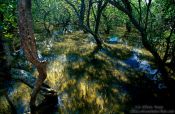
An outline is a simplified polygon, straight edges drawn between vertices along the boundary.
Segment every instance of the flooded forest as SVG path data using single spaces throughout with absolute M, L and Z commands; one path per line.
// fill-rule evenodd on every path
M 0 114 L 153 114 L 175 114 L 175 19 L 175 0 L 0 0 Z

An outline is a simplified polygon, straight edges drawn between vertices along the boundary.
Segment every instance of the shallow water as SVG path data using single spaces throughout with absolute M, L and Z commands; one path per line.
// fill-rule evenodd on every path
M 47 60 L 49 61 L 47 72 L 48 76 L 46 83 L 56 90 L 59 94 L 58 99 L 58 112 L 63 113 L 90 113 L 94 114 L 99 113 L 114 113 L 123 114 L 127 107 L 126 103 L 129 99 L 127 90 L 121 83 L 128 83 L 127 74 L 127 69 L 132 68 L 134 69 L 134 72 L 144 72 L 150 75 L 156 74 L 157 69 L 153 69 L 147 60 L 141 58 L 142 51 L 133 47 L 130 51 L 131 54 L 132 55 L 123 60 L 115 56 L 115 50 L 112 54 L 107 48 L 102 49 L 95 55 L 94 59 L 90 61 L 89 51 L 93 51 L 93 48 L 95 44 L 93 39 L 91 35 L 84 35 L 83 33 L 78 32 L 78 34 L 69 35 L 63 40 L 57 42 L 53 40 L 41 42 L 40 51 L 38 51 L 38 55 L 40 59 Z M 15 84 L 13 91 L 9 93 L 10 97 L 14 100 L 13 102 L 16 106 L 18 112 L 20 113 L 29 112 L 29 102 L 31 90 L 27 87 L 23 85 L 21 86 Z M 115 48 L 119 51 L 122 51 L 116 47 L 111 47 L 118 44 L 124 45 L 129 47 L 128 43 L 117 37 L 113 36 L 110 40 L 109 38 L 107 42 L 113 46 L 110 47 Z M 152 80 L 158 80 L 157 76 L 149 78 Z M 79 34 L 82 39 L 82 34 L 84 39 L 77 40 Z M 27 95 L 22 94 L 24 90 Z M 39 98 L 38 102 L 43 99 Z M 34 76 L 38 73 L 34 72 Z M 47 55 L 45 51 L 45 50 L 47 49 Z M 120 56 L 125 56 L 124 54 Z M 162 85 L 159 86 L 163 87 Z
M 126 65 L 127 64 L 131 67 L 143 72 L 145 72 L 152 75 L 156 74 L 158 70 L 157 69 L 153 69 L 147 60 L 144 60 L 140 58 L 138 53 L 134 51 L 131 57 L 126 60 L 125 61 Z

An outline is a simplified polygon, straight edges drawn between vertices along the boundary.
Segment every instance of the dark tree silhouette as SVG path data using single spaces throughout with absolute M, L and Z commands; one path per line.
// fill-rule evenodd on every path
M 87 5 L 85 2 L 85 0 L 81 0 L 81 5 L 80 9 L 76 8 L 76 6 L 69 0 L 65 0 L 73 9 L 75 13 L 78 18 L 79 22 L 79 26 L 85 31 L 93 35 L 94 38 L 97 44 L 97 47 L 94 52 L 97 52 L 101 47 L 102 49 L 102 42 L 101 40 L 98 31 L 99 33 L 100 19 L 101 21 L 102 12 L 106 7 L 108 3 L 108 0 L 99 0 L 97 1 L 89 0 Z M 90 15 L 92 12 L 95 20 L 95 22 L 94 26 L 90 24 Z M 86 23 L 84 22 L 85 20 L 85 15 L 87 12 Z M 92 6 L 95 5 L 98 7 L 96 9 Z M 92 26 L 93 26 L 93 28 L 91 27 Z
M 130 0 L 121 0 L 121 2 L 114 0 L 109 0 L 109 3 L 118 9 L 126 14 L 129 18 L 132 23 L 140 33 L 142 38 L 142 43 L 147 50 L 154 56 L 156 64 L 157 64 L 162 74 L 165 81 L 168 82 L 169 78 L 170 80 L 170 75 L 168 73 L 167 69 L 164 67 L 166 66 L 164 61 L 161 57 L 158 52 L 155 48 L 156 47 L 152 46 L 147 37 L 148 37 L 148 30 L 147 32 L 148 24 L 148 20 L 150 8 L 152 1 L 153 0 L 150 0 L 147 4 L 147 8 L 145 21 L 144 25 L 142 24 L 141 23 L 141 17 L 140 15 L 139 19 L 138 21 L 134 15 L 133 16 L 131 4 Z M 140 10 L 140 14 L 141 16 L 141 8 Z M 171 28 L 174 29 L 174 27 Z M 140 5 L 140 0 L 139 3 Z

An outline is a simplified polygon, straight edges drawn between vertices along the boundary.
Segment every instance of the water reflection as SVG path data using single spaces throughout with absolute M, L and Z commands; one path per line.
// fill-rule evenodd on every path
M 146 73 L 148 78 L 152 80 L 158 80 L 160 74 L 158 73 L 158 69 L 154 68 L 153 69 L 149 62 L 149 61 L 145 59 L 143 59 L 143 56 L 147 56 L 142 50 L 137 47 L 141 47 L 137 45 L 130 48 L 131 52 L 130 51 L 131 55 L 131 56 L 126 59 L 122 61 L 118 61 L 117 64 L 122 63 L 115 68 L 117 68 L 123 71 L 123 72 L 127 69 L 121 66 L 125 64 L 127 64 L 124 66 L 128 65 L 131 68 L 133 68 L 138 71 L 140 72 L 144 72 Z M 119 45 L 117 44 L 119 43 L 128 47 L 129 47 L 128 42 L 129 42 L 131 41 L 127 41 L 121 40 L 123 39 L 116 36 L 110 36 L 108 39 L 108 43 L 112 44 L 114 43 L 118 43 L 115 45 Z M 100 50 L 104 53 L 110 56 L 110 53 L 108 53 L 103 49 L 104 50 Z
M 158 70 L 157 69 L 153 69 L 149 63 L 148 61 L 144 60 L 143 60 L 139 57 L 139 53 L 137 51 L 133 50 L 132 55 L 131 57 L 125 60 L 125 63 L 129 65 L 130 67 L 134 68 L 143 72 L 145 72 L 152 75 L 157 73 Z
M 122 41 L 122 39 L 116 36 L 110 36 L 109 38 L 108 36 L 108 41 L 107 42 L 111 44 L 121 43 Z
M 128 79 L 126 75 L 130 74 L 134 72 L 145 72 L 151 80 L 157 80 L 159 79 L 158 75 L 154 75 L 159 70 L 151 68 L 152 67 L 147 60 L 140 58 L 143 53 L 141 50 L 133 48 L 127 50 L 118 44 L 124 45 L 127 47 L 129 47 L 127 42 L 117 37 L 113 36 L 108 39 L 110 45 L 112 42 L 111 50 L 104 48 L 99 51 L 95 56 L 92 61 L 86 61 L 90 58 L 88 51 L 93 51 L 92 47 L 96 44 L 91 35 L 86 35 L 83 33 L 78 32 L 78 34 L 72 35 L 68 35 L 61 42 L 50 39 L 46 41 L 41 42 L 40 51 L 38 51 L 38 55 L 40 59 L 48 60 L 49 62 L 47 71 L 48 75 L 46 83 L 55 89 L 59 94 L 57 98 L 56 98 L 58 102 L 57 107 L 61 107 L 57 111 L 61 113 L 110 113 L 123 113 L 127 109 L 127 105 L 125 104 L 128 100 L 128 92 L 126 88 L 122 84 L 128 83 Z M 25 98 L 25 96 L 23 100 L 17 100 L 17 106 L 22 106 L 18 109 L 19 113 L 23 113 L 29 111 L 25 103 L 29 102 L 29 98 Z M 134 69 L 131 73 L 126 70 L 132 68 Z M 160 83 L 158 88 L 164 88 L 164 86 Z M 17 99 L 20 99 L 21 94 L 19 94 Z M 24 93 L 31 93 L 29 90 Z M 15 93 L 11 93 L 10 95 L 14 96 Z M 80 35 L 83 39 L 78 38 Z M 117 52 L 119 56 L 115 56 Z M 20 90 L 20 88 L 15 87 L 15 88 Z M 130 55 L 128 53 L 132 50 Z M 135 76 L 136 74 L 132 75 Z

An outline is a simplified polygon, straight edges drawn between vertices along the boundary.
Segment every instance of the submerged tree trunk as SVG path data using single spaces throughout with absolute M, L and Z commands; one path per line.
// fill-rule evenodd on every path
M 36 97 L 38 93 L 39 92 L 44 80 L 45 80 L 47 76 L 46 69 L 47 62 L 39 60 L 39 58 L 37 54 L 36 44 L 34 35 L 33 26 L 31 10 L 31 0 L 19 0 L 18 5 L 19 20 L 18 18 L 19 29 L 21 41 L 21 45 L 24 51 L 25 55 L 29 62 L 30 61 L 37 69 L 37 70 L 39 73 L 38 79 L 36 80 L 35 85 L 32 92 L 31 97 L 30 103 L 31 111 L 34 109 L 35 109 L 35 105 Z

